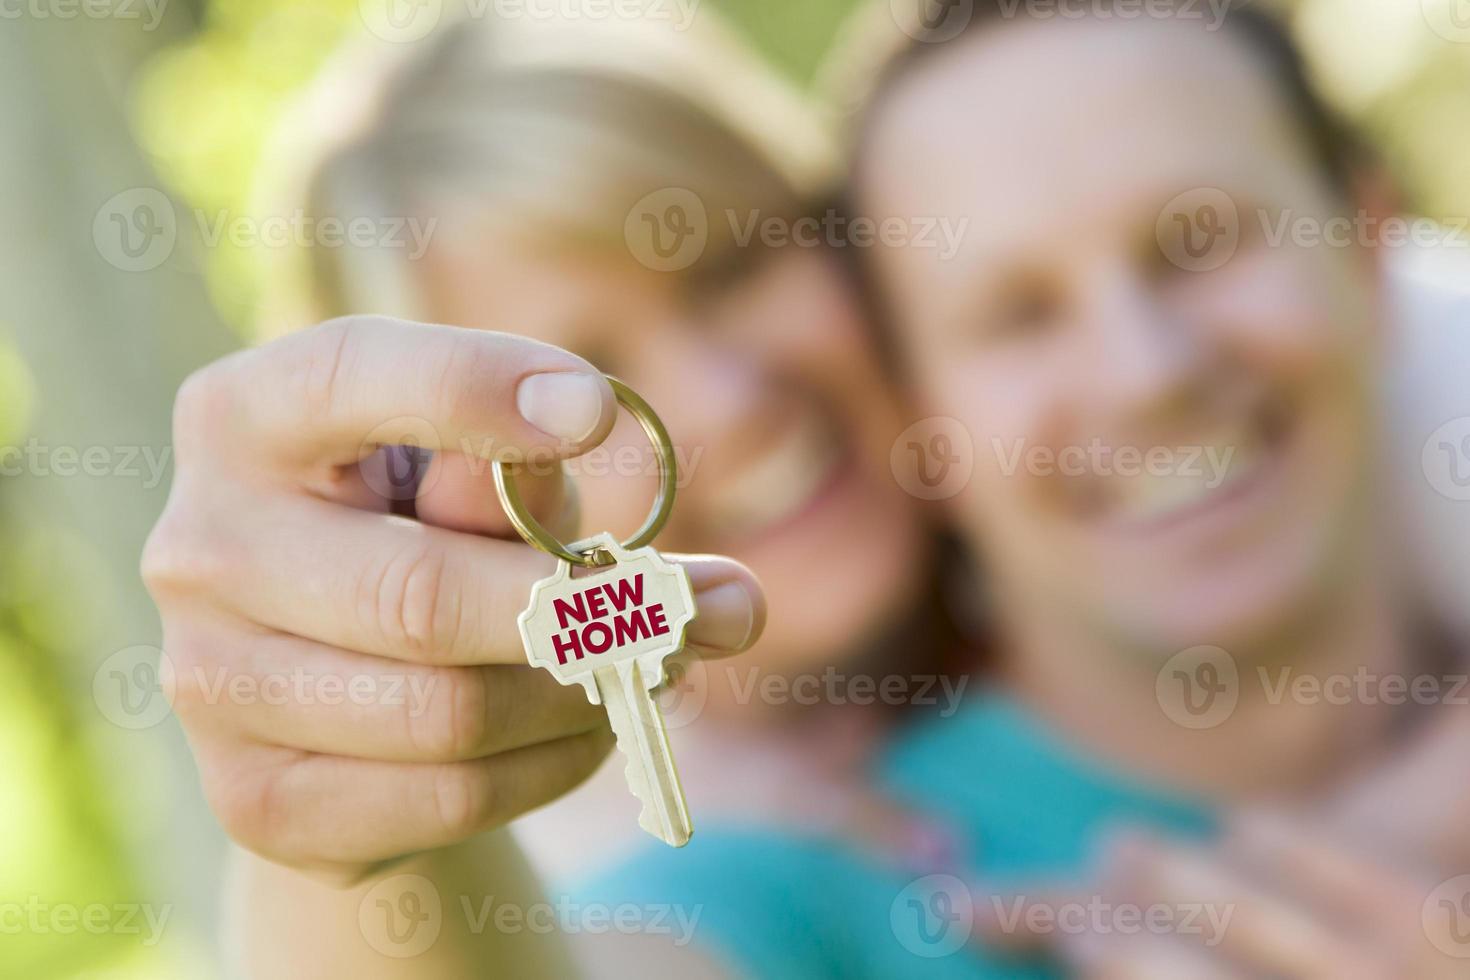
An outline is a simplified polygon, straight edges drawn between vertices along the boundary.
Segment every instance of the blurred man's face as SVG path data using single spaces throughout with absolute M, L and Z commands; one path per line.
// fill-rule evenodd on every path
M 948 262 L 931 249 L 888 248 L 877 258 L 878 274 L 915 369 L 916 395 L 926 410 L 964 422 L 975 444 L 975 475 L 955 501 L 958 521 L 1004 595 L 1143 649 L 1164 653 L 1197 644 L 1230 644 L 1285 625 L 1317 599 L 1361 532 L 1369 422 L 1376 275 L 1367 250 L 1271 244 L 1259 214 L 1318 222 L 1343 208 L 1301 136 L 1272 75 L 1244 40 L 1179 22 L 1008 23 L 937 53 L 902 80 L 878 112 L 867 145 L 859 204 L 874 216 L 969 218 L 962 250 Z M 1239 243 L 1229 261 L 1217 262 L 1230 240 L 1210 229 L 1238 227 Z M 1198 189 L 1224 190 L 1239 216 L 1233 221 L 1220 197 Z

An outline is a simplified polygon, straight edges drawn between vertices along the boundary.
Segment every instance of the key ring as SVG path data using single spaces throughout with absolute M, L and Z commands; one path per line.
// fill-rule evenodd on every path
M 651 512 L 640 529 L 621 546 L 630 550 L 649 545 L 662 529 L 672 511 L 677 481 L 677 464 L 671 440 L 665 427 L 650 405 L 624 382 L 608 374 L 606 378 L 617 400 L 639 422 L 654 448 L 659 468 L 660 484 Z M 515 530 L 532 546 L 572 564 L 591 568 L 609 565 L 615 561 L 604 549 L 596 548 L 580 553 L 571 550 L 553 535 L 526 509 L 516 487 L 510 463 L 500 461 L 494 468 L 494 480 L 500 501 Z

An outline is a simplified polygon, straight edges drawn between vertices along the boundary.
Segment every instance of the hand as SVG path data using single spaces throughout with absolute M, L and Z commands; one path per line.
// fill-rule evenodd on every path
M 458 842 L 568 792 L 597 766 L 612 744 L 602 709 L 525 661 L 515 618 L 555 561 L 520 542 L 500 512 L 483 446 L 506 458 L 544 462 L 585 452 L 607 436 L 617 408 L 607 382 L 586 362 L 557 348 L 505 334 L 350 317 L 224 359 L 193 375 L 179 392 L 175 414 L 176 473 L 168 506 L 144 549 L 143 575 L 161 611 L 175 710 L 191 740 L 209 801 L 231 837 L 263 857 L 345 882 L 359 880 L 381 862 Z M 695 652 L 726 655 L 751 645 L 764 623 L 764 602 L 753 575 L 727 558 L 683 557 L 699 609 L 686 637 Z M 444 528 L 390 514 L 383 447 L 414 441 L 436 453 L 415 510 Z M 566 539 L 576 518 L 557 465 L 519 483 L 532 512 Z
M 1387 868 L 1360 851 L 1325 841 L 1319 831 L 1257 814 L 1241 821 L 1218 848 L 1202 849 L 1130 835 L 1110 850 L 1098 888 L 1031 893 L 975 903 L 980 937 L 1001 947 L 1050 946 L 1085 977 L 1184 978 L 1203 980 L 1269 977 L 1308 980 L 1444 980 L 1466 976 L 1470 940 L 1436 902 L 1438 878 Z

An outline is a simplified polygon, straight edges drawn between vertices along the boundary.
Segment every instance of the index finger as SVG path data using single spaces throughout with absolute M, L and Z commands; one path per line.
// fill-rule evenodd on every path
M 180 391 L 174 419 L 180 454 L 249 459 L 253 466 L 270 457 L 287 466 L 354 463 L 381 445 L 407 444 L 517 462 L 556 459 L 576 455 L 604 440 L 614 421 L 617 403 L 604 376 L 585 360 L 551 345 L 504 333 L 414 323 L 381 316 L 343 317 L 221 360 L 191 377 Z

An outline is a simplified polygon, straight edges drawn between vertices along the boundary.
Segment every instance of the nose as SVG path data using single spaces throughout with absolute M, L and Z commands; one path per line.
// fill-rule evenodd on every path
M 1098 276 L 1091 286 L 1086 331 L 1091 343 L 1084 345 L 1088 362 L 1084 367 L 1089 380 L 1087 387 L 1096 408 L 1128 415 L 1156 411 L 1184 401 L 1201 383 L 1208 360 L 1207 343 L 1196 323 L 1166 304 L 1143 276 L 1130 269 L 1115 269 Z
M 670 406 L 667 422 L 672 438 L 690 453 L 698 450 L 716 470 L 723 465 L 720 458 L 733 457 L 769 431 L 776 400 L 769 371 L 748 352 L 720 343 L 701 331 L 689 329 L 663 331 L 657 353 L 648 364 L 658 379 L 656 393 L 648 396 Z

